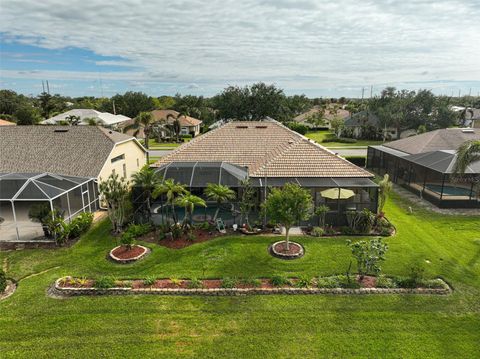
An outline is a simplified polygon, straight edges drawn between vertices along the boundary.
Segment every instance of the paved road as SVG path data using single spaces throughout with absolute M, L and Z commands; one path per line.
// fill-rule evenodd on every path
M 344 147 L 342 148 L 330 148 L 330 150 L 342 156 L 366 156 L 367 154 L 367 148 L 362 148 L 356 147 L 358 148 L 352 148 Z M 159 157 L 164 156 L 172 152 L 171 150 L 150 150 L 150 156 L 155 157 Z

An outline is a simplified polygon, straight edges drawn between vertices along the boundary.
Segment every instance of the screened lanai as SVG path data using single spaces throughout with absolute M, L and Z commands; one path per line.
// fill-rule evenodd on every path
M 81 212 L 94 212 L 99 206 L 97 186 L 93 178 L 77 177 L 46 173 L 5 173 L 0 175 L 0 241 L 29 241 L 39 239 L 44 239 L 44 232 L 41 224 L 30 219 L 29 213 L 33 206 L 43 205 L 48 206 L 50 210 L 57 209 L 64 217 L 68 223 Z
M 156 172 L 162 180 L 172 179 L 188 188 L 191 193 L 204 198 L 207 202 L 207 208 L 195 208 L 194 219 L 199 222 L 212 219 L 218 205 L 215 201 L 208 201 L 204 194 L 204 189 L 210 183 L 226 185 L 236 192 L 236 199 L 220 205 L 220 217 L 228 224 L 238 223 L 240 219 L 240 201 L 242 193 L 242 181 L 249 178 L 251 186 L 254 188 L 255 206 L 252 211 L 252 218 L 265 222 L 265 218 L 260 218 L 260 206 L 265 199 L 270 188 L 283 186 L 287 183 L 295 183 L 310 190 L 316 207 L 322 205 L 326 205 L 331 209 L 327 216 L 331 223 L 342 225 L 346 222 L 345 211 L 368 209 L 376 213 L 378 198 L 378 185 L 368 178 L 339 177 L 248 177 L 248 168 L 225 162 L 185 162 L 175 161 L 157 168 Z M 165 217 L 171 217 L 171 208 L 166 202 L 165 196 L 157 198 L 153 206 L 153 219 L 159 222 Z M 321 191 L 332 188 L 349 189 L 353 191 L 354 195 L 347 199 L 329 199 L 321 196 Z M 176 207 L 177 220 L 183 218 L 184 213 L 183 209 Z M 315 217 L 311 223 L 316 223 Z

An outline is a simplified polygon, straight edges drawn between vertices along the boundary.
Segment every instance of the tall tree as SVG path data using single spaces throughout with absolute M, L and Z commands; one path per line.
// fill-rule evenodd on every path
M 20 107 L 16 110 L 13 116 L 16 121 L 17 125 L 33 125 L 39 122 L 40 118 L 40 116 L 38 113 L 37 109 L 28 104 Z
M 162 195 L 166 195 L 167 202 L 171 207 L 172 213 L 172 217 L 175 223 L 179 222 L 178 221 L 175 211 L 176 198 L 181 195 L 189 193 L 182 184 L 176 182 L 172 179 L 168 179 L 159 184 L 154 190 L 152 194 L 152 198 L 157 198 Z
M 129 192 L 129 187 L 128 183 L 124 178 L 120 178 L 117 174 L 113 173 L 104 181 L 100 182 L 99 188 L 102 199 L 106 201 L 108 214 L 112 224 L 113 230 L 116 233 L 120 233 L 126 218 L 127 203 Z
M 459 174 L 465 174 L 467 167 L 475 162 L 480 161 L 480 140 L 471 140 L 466 142 L 461 146 L 459 148 L 456 153 L 457 157 L 456 162 L 454 168 L 454 173 Z
M 149 163 L 149 143 L 150 135 L 152 131 L 152 126 L 154 125 L 154 121 L 153 116 L 151 112 L 141 112 L 135 119 L 133 124 L 125 127 L 124 132 L 133 129 L 134 131 L 134 136 L 137 136 L 140 130 L 143 129 L 144 135 L 145 147 L 147 150 L 147 163 Z
M 137 92 L 129 91 L 122 95 L 117 94 L 110 99 L 115 103 L 116 112 L 132 118 L 136 117 L 142 112 L 146 112 L 151 111 L 155 108 L 152 98 L 141 92 Z
M 151 203 L 152 195 L 156 187 L 157 187 L 161 184 L 161 180 L 159 176 L 152 169 L 145 165 L 141 170 L 137 172 L 132 175 L 132 181 L 133 185 L 142 189 L 147 211 L 148 218 L 152 217 L 151 216 Z

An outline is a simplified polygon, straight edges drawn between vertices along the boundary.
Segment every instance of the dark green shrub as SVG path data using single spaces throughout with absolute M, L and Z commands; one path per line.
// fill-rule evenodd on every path
M 317 287 L 320 288 L 339 288 L 340 286 L 337 278 L 335 277 L 319 277 L 317 281 Z
M 188 282 L 187 287 L 193 289 L 203 288 L 203 282 L 200 280 L 196 278 L 193 278 Z
M 94 287 L 100 289 L 106 289 L 113 288 L 115 285 L 115 278 L 114 278 L 110 276 L 104 276 L 102 277 L 101 277 L 94 282 Z
M 234 288 L 237 284 L 237 279 L 228 277 L 224 278 L 223 278 L 221 282 L 221 288 Z
M 303 124 L 296 122 L 288 122 L 287 125 L 288 128 L 301 134 L 304 135 L 308 132 L 309 128 L 309 127 Z
M 181 237 L 183 233 L 183 230 L 181 226 L 174 224 L 171 228 L 172 237 L 173 239 L 177 239 Z
M 94 216 L 93 213 L 87 212 L 83 213 L 82 213 L 73 219 L 69 225 L 71 227 L 70 230 L 70 238 L 75 238 L 88 231 L 92 225 Z
M 330 137 L 322 140 L 322 143 L 336 142 L 341 143 L 356 143 L 357 141 L 356 139 L 343 137 L 338 138 L 334 137 Z
M 125 232 L 121 235 L 120 240 L 120 244 L 130 250 L 133 246 L 135 243 L 135 238 L 133 234 L 129 232 Z
M 190 134 L 185 134 L 181 136 L 183 139 L 191 139 L 194 137 Z
M 125 232 L 131 233 L 134 237 L 135 238 L 137 238 L 150 232 L 151 230 L 152 229 L 150 224 L 146 223 L 147 224 L 133 224 L 129 225 L 129 226 Z
M 276 287 L 284 286 L 288 286 L 291 285 L 291 281 L 288 278 L 281 275 L 274 275 L 270 280 L 271 284 Z
M 0 268 L 0 293 L 3 293 L 5 291 L 7 284 L 6 279 L 6 275 L 3 269 Z
M 194 233 L 192 232 L 194 231 L 188 231 L 186 237 L 187 240 L 190 241 L 195 241 L 196 237 Z
M 356 231 L 352 228 L 348 226 L 343 226 L 340 228 L 340 232 L 345 235 L 352 235 L 356 234 Z
M 424 267 L 419 264 L 414 264 L 410 269 L 410 271 L 409 276 L 405 278 L 401 278 L 397 279 L 397 282 L 400 287 L 409 288 L 415 288 L 422 285 L 425 281 L 424 280 L 424 271 L 425 271 Z

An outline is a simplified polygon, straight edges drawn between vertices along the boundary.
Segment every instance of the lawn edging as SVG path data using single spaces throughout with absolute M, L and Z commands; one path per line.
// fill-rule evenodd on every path
M 7 285 L 5 289 L 1 294 L 0 292 L 0 300 L 3 300 L 13 295 L 17 288 L 17 283 L 12 280 L 7 279 Z
M 315 288 L 311 287 L 307 288 L 282 287 L 266 288 L 165 288 L 136 288 L 124 287 L 98 288 L 90 287 L 88 288 L 66 287 L 59 284 L 65 278 L 58 278 L 53 285 L 54 295 L 68 297 L 79 296 L 116 295 L 143 295 L 147 294 L 160 295 L 170 295 L 187 296 L 191 295 L 204 296 L 226 296 L 249 295 L 271 295 L 275 294 L 284 295 L 327 294 L 348 295 L 385 294 L 420 294 L 447 295 L 453 292 L 446 282 L 439 278 L 443 285 L 443 288 L 354 288 Z
M 138 260 L 142 259 L 148 255 L 151 251 L 148 247 L 146 247 L 139 245 L 135 245 L 135 246 L 140 248 L 144 251 L 142 253 L 134 257 L 128 258 L 120 258 L 116 256 L 115 256 L 114 252 L 118 249 L 122 247 L 123 246 L 117 246 L 112 249 L 109 253 L 109 258 L 115 262 L 118 263 L 122 264 L 126 264 L 134 262 Z

